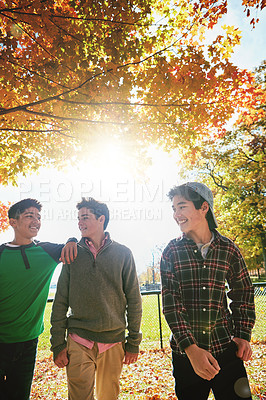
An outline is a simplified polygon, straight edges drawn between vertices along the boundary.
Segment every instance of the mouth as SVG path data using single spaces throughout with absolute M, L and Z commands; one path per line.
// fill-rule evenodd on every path
M 182 226 L 183 225 L 189 220 L 185 219 L 180 219 L 178 220 L 177 221 L 178 225 Z
M 39 231 L 38 230 L 41 228 L 39 226 L 30 226 L 30 229 L 33 230 Z

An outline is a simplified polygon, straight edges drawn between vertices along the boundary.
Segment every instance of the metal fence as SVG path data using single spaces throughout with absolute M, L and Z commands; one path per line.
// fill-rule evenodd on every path
M 161 295 L 160 290 L 154 290 L 152 291 L 142 291 L 143 308 L 142 329 L 143 337 L 142 346 L 152 347 L 151 346 L 163 348 L 169 345 L 170 330 L 162 314 Z M 257 341 L 266 341 L 266 282 L 261 283 L 254 283 L 256 314 L 256 322 L 252 334 L 252 340 Z

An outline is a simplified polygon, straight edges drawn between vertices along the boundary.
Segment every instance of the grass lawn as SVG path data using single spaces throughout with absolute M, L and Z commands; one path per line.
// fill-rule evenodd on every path
M 141 345 L 141 350 L 138 362 L 132 365 L 124 367 L 121 379 L 121 389 L 120 400 L 172 400 L 176 399 L 174 392 L 174 383 L 171 371 L 171 352 L 169 348 L 168 341 L 170 332 L 162 314 L 162 336 L 164 349 L 160 351 L 160 341 L 158 317 L 158 299 L 157 295 L 143 296 L 143 318 L 142 323 L 143 341 Z M 31 399 L 34 400 L 41 399 L 52 400 L 67 399 L 67 390 L 65 370 L 59 369 L 54 365 L 51 355 L 49 338 L 51 303 L 48 303 L 45 312 L 45 332 L 40 336 L 37 361 Z M 250 383 L 254 400 L 266 400 L 266 342 L 265 338 L 266 332 L 265 328 L 266 322 L 265 313 L 264 298 L 256 298 L 257 321 L 252 340 L 253 358 L 246 365 L 250 380 Z M 212 394 L 208 399 L 213 399 Z

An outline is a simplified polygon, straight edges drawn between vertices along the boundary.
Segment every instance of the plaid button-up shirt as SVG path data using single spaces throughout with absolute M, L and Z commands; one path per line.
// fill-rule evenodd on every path
M 161 261 L 161 271 L 163 312 L 172 333 L 171 338 L 171 346 L 173 351 L 184 355 L 184 349 L 194 343 L 216 355 L 222 352 L 228 345 L 233 337 L 238 337 L 243 339 L 250 340 L 255 320 L 254 291 L 244 260 L 239 250 L 231 240 L 221 235 L 218 231 L 214 230 L 214 238 L 210 245 L 205 260 L 195 243 L 184 235 L 180 238 L 172 240 L 164 250 Z M 226 280 L 229 287 L 227 295 L 225 290 Z M 227 297 L 232 301 L 229 303 Z

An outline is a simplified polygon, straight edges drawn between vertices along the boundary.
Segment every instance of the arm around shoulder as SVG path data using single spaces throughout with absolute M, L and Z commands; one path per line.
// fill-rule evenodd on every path
M 63 248 L 61 254 L 60 261 L 64 263 L 65 264 L 69 264 L 74 261 L 77 256 L 78 251 L 77 250 L 77 239 L 75 238 L 69 238 L 66 244 Z

